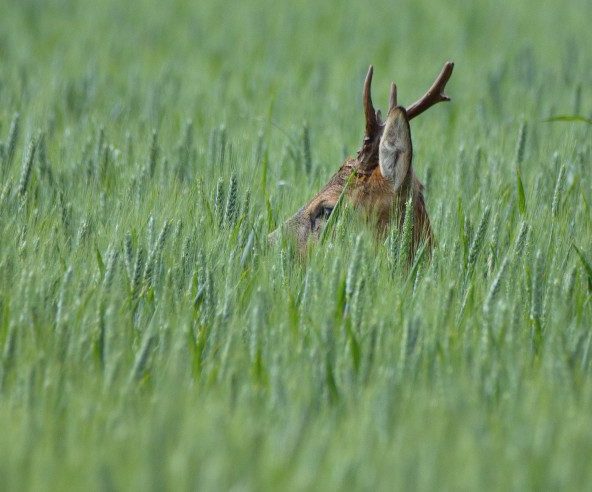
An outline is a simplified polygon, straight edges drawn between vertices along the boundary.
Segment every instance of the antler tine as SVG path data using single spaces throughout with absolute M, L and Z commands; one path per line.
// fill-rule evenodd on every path
M 390 112 L 391 110 L 397 106 L 397 89 L 396 85 L 393 81 L 390 88 L 389 103 L 388 111 Z
M 417 116 L 436 104 L 443 101 L 449 101 L 450 99 L 444 92 L 445 87 L 452 74 L 454 66 L 454 62 L 446 62 L 439 75 L 423 97 L 418 100 L 406 109 L 408 118 L 411 119 Z
M 373 67 L 371 64 L 366 76 L 363 91 L 363 98 L 364 110 L 366 122 L 366 135 L 371 136 L 377 128 L 378 124 L 375 110 L 374 109 L 371 96 L 371 87 L 373 72 Z

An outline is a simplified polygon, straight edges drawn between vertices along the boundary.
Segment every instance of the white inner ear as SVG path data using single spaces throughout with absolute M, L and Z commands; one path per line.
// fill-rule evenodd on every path
M 408 174 L 412 158 L 412 145 L 409 124 L 406 116 L 400 108 L 395 108 L 389 113 L 384 131 L 379 144 L 379 163 L 381 175 L 392 183 L 396 192 L 403 183 L 405 178 Z

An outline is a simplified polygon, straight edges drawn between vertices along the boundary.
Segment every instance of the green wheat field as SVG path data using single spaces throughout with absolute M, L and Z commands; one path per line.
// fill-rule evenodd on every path
M 365 2 L 248 0 L 237 3 L 141 0 L 4 0 L 0 6 L 0 490 L 213 490 L 584 490 L 592 481 L 592 125 L 584 121 L 592 116 L 592 4 L 587 0 L 544 2 L 452 1 Z M 408 106 L 425 92 L 447 59 L 456 63 L 447 91 L 453 102 L 435 106 L 412 122 L 414 169 L 426 186 L 426 202 L 438 245 L 433 254 L 406 261 L 408 240 L 396 230 L 380 240 L 354 211 L 342 214 L 328 239 L 300 260 L 287 239 L 269 247 L 266 235 L 305 203 L 360 146 L 363 136 L 362 85 L 369 63 L 375 66 L 374 105 L 386 109 L 390 81 L 397 81 L 400 102 Z M 580 115 L 580 121 L 547 121 L 557 115 Z

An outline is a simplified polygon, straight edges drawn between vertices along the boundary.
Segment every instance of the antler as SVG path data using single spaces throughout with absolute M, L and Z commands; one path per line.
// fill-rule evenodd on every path
M 366 136 L 372 136 L 378 127 L 379 125 L 377 118 L 376 113 L 373 106 L 371 95 L 371 87 L 373 72 L 373 67 L 374 66 L 370 65 L 365 81 L 363 91 L 363 98 L 364 110 L 366 122 Z
M 445 87 L 452 74 L 454 66 L 454 62 L 446 62 L 440 73 L 432 85 L 421 99 L 418 100 L 406 109 L 408 118 L 411 119 L 417 116 L 436 104 L 443 101 L 449 101 L 450 97 L 444 94 Z
M 391 84 L 389 99 L 389 107 L 388 111 L 390 112 L 391 110 L 397 106 L 397 89 L 396 85 L 393 81 Z

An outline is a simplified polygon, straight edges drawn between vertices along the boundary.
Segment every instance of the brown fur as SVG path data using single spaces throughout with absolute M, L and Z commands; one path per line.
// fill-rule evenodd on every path
M 407 197 L 412 189 L 414 221 L 414 233 L 413 250 L 415 251 L 422 241 L 426 241 L 429 250 L 433 245 L 433 236 L 428 215 L 426 210 L 423 193 L 423 186 L 410 168 L 405 184 L 398 193 L 395 193 L 390 182 L 383 177 L 377 164 L 370 174 L 358 174 L 350 185 L 347 195 L 347 200 L 355 207 L 364 211 L 368 217 L 373 217 L 375 221 L 374 225 L 379 235 L 384 235 L 391 224 L 398 220 L 398 226 L 402 227 Z M 294 237 L 301 252 L 305 250 L 310 239 L 318 239 L 320 231 L 310 231 L 311 219 L 319 208 L 325 204 L 334 206 L 342 192 L 348 177 L 357 167 L 357 159 L 350 158 L 345 161 L 338 171 L 321 190 L 312 199 L 284 224 L 285 230 Z M 275 231 L 269 238 L 274 240 L 279 231 Z

